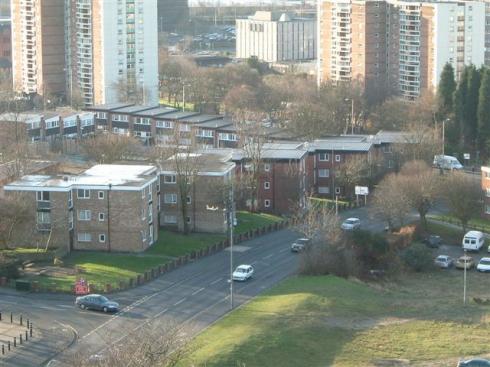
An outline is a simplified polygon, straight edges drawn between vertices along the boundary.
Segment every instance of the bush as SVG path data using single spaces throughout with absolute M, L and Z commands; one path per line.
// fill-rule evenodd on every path
M 432 268 L 432 254 L 431 250 L 427 248 L 424 244 L 416 242 L 404 250 L 401 254 L 401 259 L 406 266 L 415 271 L 418 272 L 426 271 Z
M 9 279 L 16 279 L 20 277 L 20 276 L 17 263 L 13 261 L 6 261 L 0 263 L 0 277 L 5 277 Z

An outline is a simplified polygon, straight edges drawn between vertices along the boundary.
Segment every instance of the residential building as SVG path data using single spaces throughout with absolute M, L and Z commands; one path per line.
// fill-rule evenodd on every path
M 23 231 L 15 243 L 20 247 L 31 247 L 36 243 L 41 243 L 50 238 L 52 248 L 69 246 L 70 250 L 87 250 L 137 252 L 144 251 L 158 239 L 158 214 L 159 186 L 155 166 L 106 165 L 97 165 L 78 175 L 30 175 L 4 186 L 5 193 L 22 193 L 28 201 L 31 218 L 23 223 Z
M 120 102 L 122 95 L 139 95 L 144 104 L 158 103 L 158 62 L 157 1 L 135 0 L 105 1 L 101 0 L 65 0 L 66 68 L 66 81 L 68 94 L 79 93 L 85 105 L 106 104 Z
M 316 21 L 311 18 L 295 18 L 285 13 L 282 14 L 264 11 L 258 11 L 253 15 L 246 19 L 236 19 L 237 34 L 236 45 L 237 58 L 245 59 L 256 56 L 259 60 L 270 63 L 288 61 L 298 61 L 316 59 Z
M 10 18 L 0 18 L 0 68 L 5 69 L 12 69 L 12 26 Z
M 483 212 L 482 214 L 484 218 L 489 219 L 490 219 L 490 167 L 486 166 L 482 166 L 481 169 L 481 186 L 483 194 L 482 196 L 483 198 Z
M 161 190 L 160 201 L 160 226 L 181 231 L 184 227 L 184 219 L 190 231 L 200 232 L 224 233 L 228 230 L 227 214 L 226 210 L 230 210 L 229 200 L 233 201 L 233 186 L 235 164 L 231 160 L 231 153 L 226 151 L 214 152 L 201 151 L 194 153 L 190 153 L 184 158 L 178 158 L 188 169 L 176 168 L 175 157 L 170 158 L 162 163 L 160 169 L 160 186 Z M 187 193 L 181 193 L 180 185 L 181 180 L 185 175 L 189 175 L 190 186 Z M 185 211 L 185 220 L 183 214 Z
M 189 19 L 189 7 L 188 0 L 157 0 L 158 14 L 158 32 L 176 32 L 180 26 L 185 26 Z
M 258 181 L 254 184 L 258 187 L 255 208 L 261 212 L 283 215 L 293 212 L 300 207 L 304 207 L 307 187 L 307 165 L 308 151 L 305 143 L 295 142 L 276 142 L 263 144 L 260 148 L 253 148 L 237 149 L 233 155 L 233 160 L 236 164 L 236 174 L 238 182 L 253 169 L 259 169 Z M 242 209 L 250 209 L 252 205 L 251 198 L 243 202 L 237 199 L 237 205 Z M 255 162 L 257 156 L 261 162 Z M 260 149 L 260 153 L 256 149 Z
M 438 84 L 441 72 L 446 63 L 453 64 L 457 79 L 465 65 L 473 64 L 479 66 L 484 65 L 485 49 L 485 21 L 485 3 L 476 1 L 460 1 L 416 2 L 401 0 L 323 0 L 320 6 L 319 25 L 320 32 L 319 53 L 320 81 L 330 80 L 337 82 L 359 80 L 365 89 L 391 90 L 408 99 L 413 99 L 419 96 L 425 91 L 434 91 Z
M 26 94 L 53 95 L 62 95 L 65 91 L 65 69 L 64 28 L 64 0 L 11 0 L 12 28 L 12 43 L 13 87 L 15 91 Z

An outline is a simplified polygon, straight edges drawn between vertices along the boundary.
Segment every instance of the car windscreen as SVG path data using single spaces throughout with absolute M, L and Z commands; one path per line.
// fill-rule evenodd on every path
M 490 265 L 490 260 L 482 260 L 484 259 L 480 260 L 480 264 L 483 265 Z
M 241 273 L 246 273 L 247 272 L 246 269 L 242 268 L 240 268 L 236 270 L 236 272 Z

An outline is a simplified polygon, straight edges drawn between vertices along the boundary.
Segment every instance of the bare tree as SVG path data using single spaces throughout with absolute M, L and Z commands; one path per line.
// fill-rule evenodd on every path
M 12 193 L 4 197 L 0 197 L 0 247 L 5 248 L 9 247 L 12 237 L 18 226 L 22 222 L 28 220 L 29 214 L 28 202 L 25 195 Z
M 347 197 L 354 198 L 354 189 L 356 185 L 369 185 L 371 180 L 371 176 L 374 172 L 376 166 L 366 155 L 354 155 L 347 158 L 345 162 L 341 164 L 336 174 L 336 179 L 338 183 L 344 187 Z
M 402 141 L 395 144 L 393 151 L 398 164 L 401 167 L 405 163 L 410 161 L 419 160 L 431 164 L 435 155 L 440 152 L 442 144 L 442 139 L 438 130 L 420 123 L 416 123 L 409 126 L 407 132 Z
M 482 194 L 479 181 L 477 180 L 471 175 L 460 172 L 453 171 L 445 176 L 441 191 L 452 215 L 460 221 L 464 232 L 466 232 L 468 222 L 479 213 L 480 202 Z
M 139 104 L 146 104 L 151 94 L 149 88 L 136 82 L 137 81 L 131 81 L 125 78 L 119 78 L 118 81 L 113 83 L 112 87 L 116 94 L 117 98 L 119 102 L 125 102 Z
M 372 206 L 370 208 L 370 214 L 383 219 L 387 223 L 389 231 L 391 231 L 397 226 L 403 226 L 408 215 L 411 209 L 410 202 L 404 187 L 404 178 L 397 174 L 390 174 L 383 179 L 377 186 L 376 190 L 373 194 Z
M 405 164 L 402 168 L 400 174 L 403 179 L 402 186 L 404 189 L 411 207 L 417 210 L 419 214 L 421 222 L 426 229 L 427 225 L 426 215 L 433 205 L 440 190 L 440 183 L 438 175 L 423 161 L 413 161 Z
M 86 155 L 91 159 L 101 163 L 112 163 L 126 158 L 134 152 L 139 143 L 135 138 L 129 136 L 107 133 L 88 138 L 82 141 L 82 147 Z

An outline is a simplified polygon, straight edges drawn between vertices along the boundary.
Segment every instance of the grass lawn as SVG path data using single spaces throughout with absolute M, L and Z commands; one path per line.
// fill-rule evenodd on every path
M 463 277 L 461 272 L 453 270 L 448 272 L 438 271 L 422 274 L 408 274 L 395 281 L 370 286 L 362 283 L 329 276 L 317 277 L 297 277 L 286 280 L 270 291 L 230 314 L 199 335 L 190 346 L 190 353 L 180 366 L 196 365 L 210 367 L 243 365 L 248 367 L 261 366 L 337 366 L 341 367 L 368 366 L 400 366 L 396 364 L 381 364 L 383 360 L 403 359 L 410 361 L 410 366 L 455 366 L 459 358 L 478 355 L 489 355 L 488 334 L 490 330 L 490 308 L 471 302 L 464 308 L 462 304 Z M 488 275 L 468 272 L 469 296 L 489 298 Z
M 177 257 L 191 253 L 193 251 L 202 249 L 221 241 L 227 236 L 224 235 L 214 234 L 192 233 L 185 235 L 175 232 L 161 230 L 159 233 L 159 237 L 158 242 L 151 247 L 146 253 L 166 256 Z
M 183 104 L 182 100 L 178 101 L 175 104 L 174 100 L 170 101 L 169 99 L 165 98 L 160 98 L 160 104 L 162 104 L 180 109 L 182 109 L 183 105 Z M 193 108 L 195 108 L 194 104 L 187 101 L 186 102 L 185 107 L 186 111 L 192 111 L 196 110 Z
M 469 228 L 478 230 L 486 232 L 490 232 L 490 223 L 488 220 L 481 218 L 474 218 L 469 221 L 468 226 Z M 432 215 L 428 217 L 433 219 L 441 221 L 455 224 L 460 225 L 460 221 L 458 219 L 451 215 Z
M 245 233 L 251 230 L 281 221 L 283 218 L 274 215 L 262 213 L 253 213 L 242 211 L 237 211 L 237 225 L 235 228 L 234 233 L 237 234 Z
M 428 217 L 427 227 L 429 233 L 434 234 L 440 235 L 444 239 L 445 243 L 461 245 L 461 241 L 463 236 L 463 233 L 462 229 L 458 229 L 444 224 L 431 221 Z

